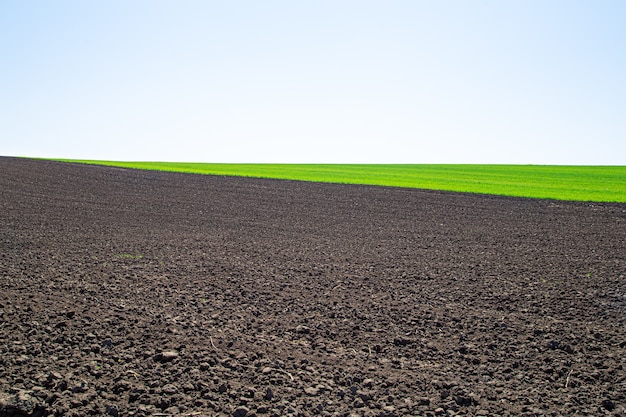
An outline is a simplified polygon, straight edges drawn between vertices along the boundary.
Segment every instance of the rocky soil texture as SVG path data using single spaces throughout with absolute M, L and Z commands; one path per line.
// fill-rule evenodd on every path
M 546 201 L 393 188 L 161 173 L 0 157 L 0 416 L 407 416 L 626 416 L 626 205 Z

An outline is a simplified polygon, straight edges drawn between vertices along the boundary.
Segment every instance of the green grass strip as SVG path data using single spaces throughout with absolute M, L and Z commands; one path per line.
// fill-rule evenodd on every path
M 61 159 L 65 162 L 85 163 L 148 170 L 168 171 L 211 175 L 257 177 L 334 183 L 363 184 L 452 191 L 548 199 L 602 202 L 626 202 L 626 166 L 559 166 L 537 165 L 484 165 L 462 164 L 418 164 L 412 165 L 390 164 L 238 164 L 204 163 L 138 162 L 82 160 Z

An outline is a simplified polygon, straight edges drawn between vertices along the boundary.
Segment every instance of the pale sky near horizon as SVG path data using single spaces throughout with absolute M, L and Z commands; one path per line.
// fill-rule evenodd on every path
M 176 1 L 146 0 L 70 1 L 0 0 L 0 155 L 89 159 L 217 162 L 350 163 L 477 163 L 626 165 L 626 1 L 618 0 L 349 0 L 283 1 L 272 0 Z

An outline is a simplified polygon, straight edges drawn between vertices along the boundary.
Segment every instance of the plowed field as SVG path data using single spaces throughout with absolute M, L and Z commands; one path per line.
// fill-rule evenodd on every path
M 0 415 L 115 416 L 451 416 L 626 415 L 626 205 L 564 202 L 367 186 L 325 184 L 142 171 L 0 157 Z

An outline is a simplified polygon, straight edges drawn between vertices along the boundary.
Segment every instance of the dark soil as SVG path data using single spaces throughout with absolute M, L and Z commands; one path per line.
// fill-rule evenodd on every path
M 151 172 L 0 157 L 0 415 L 114 416 L 332 416 L 463 416 L 626 415 L 626 205 L 548 201 L 368 186 L 340 185 Z

